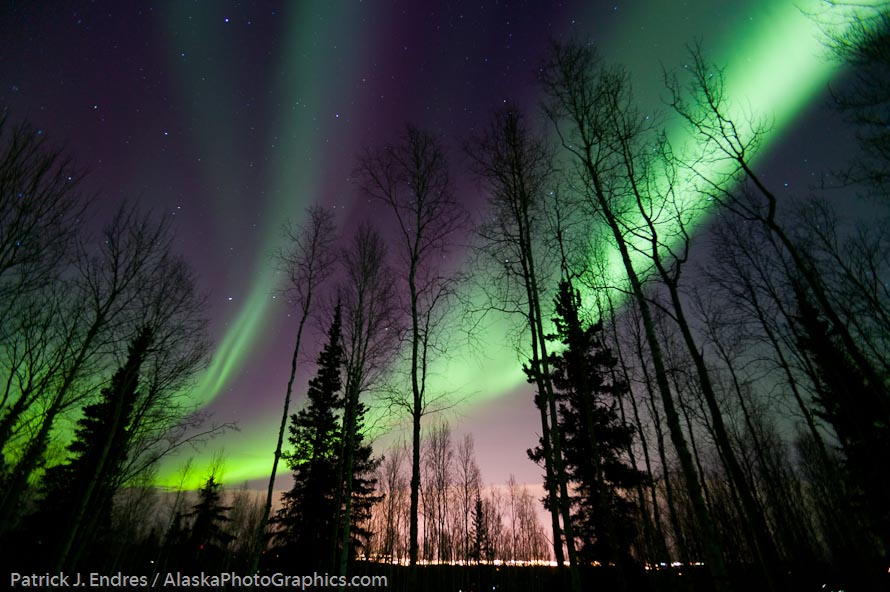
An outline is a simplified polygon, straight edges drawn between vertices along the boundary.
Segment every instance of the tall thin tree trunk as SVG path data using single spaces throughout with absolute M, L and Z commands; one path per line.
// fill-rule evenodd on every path
M 419 407 L 415 407 L 412 413 L 412 468 L 410 484 L 409 535 L 409 564 L 414 567 L 418 561 L 419 545 L 418 541 L 419 533 L 418 515 L 419 509 L 419 497 L 421 481 L 420 474 L 421 416 Z
M 776 354 L 777 360 L 786 378 L 786 381 L 803 416 L 808 429 L 814 440 L 822 460 L 829 466 L 829 456 L 822 437 L 817 427 L 811 411 L 804 401 L 790 366 L 777 337 L 768 322 L 761 307 L 754 288 L 749 281 L 744 281 L 744 286 L 759 322 L 771 346 Z
M 776 237 L 791 257 L 797 270 L 799 271 L 811 290 L 822 312 L 830 322 L 833 330 L 841 339 L 847 352 L 871 388 L 883 394 L 884 405 L 880 410 L 886 418 L 890 417 L 890 396 L 887 396 L 888 390 L 872 364 L 862 352 L 856 340 L 850 333 L 846 324 L 842 322 L 826 293 L 820 277 L 809 261 L 775 220 L 775 214 L 777 207 L 777 200 L 774 194 L 768 190 L 756 174 L 750 168 L 746 160 L 740 158 L 739 163 L 745 173 L 769 203 L 769 214 L 761 219 L 771 234 Z
M 517 217 L 522 268 L 528 306 L 528 319 L 532 345 L 531 367 L 538 394 L 536 401 L 540 411 L 542 428 L 542 447 L 550 508 L 555 558 L 560 569 L 564 566 L 563 535 L 568 556 L 571 581 L 574 590 L 580 590 L 580 581 L 578 577 L 571 523 L 566 501 L 567 493 L 563 493 L 565 478 L 561 462 L 561 451 L 553 444 L 559 440 L 553 434 L 558 432 L 558 416 L 555 409 L 555 399 L 552 387 L 549 382 L 549 367 L 546 363 L 545 337 L 539 321 L 541 311 L 537 292 L 538 288 L 534 269 L 531 237 L 528 228 L 529 219 L 527 207 L 522 206 Z M 559 524 L 562 516 L 562 528 Z
M 649 347 L 657 385 L 661 398 L 671 439 L 677 453 L 689 497 L 696 517 L 702 529 L 703 547 L 709 567 L 718 589 L 725 590 L 731 589 L 716 531 L 705 502 L 694 463 L 681 426 L 680 419 L 668 381 L 662 349 L 656 334 L 655 327 L 648 301 L 642 289 L 642 285 L 632 262 L 628 248 L 619 224 L 611 210 L 597 176 L 594 182 L 598 201 L 619 248 L 621 256 L 643 323 L 645 334 Z M 596 170 L 589 170 L 592 175 L 597 175 Z
M 565 562 L 562 529 L 560 523 L 560 517 L 559 496 L 553 466 L 553 458 L 550 419 L 549 421 L 544 391 L 545 387 L 539 371 L 539 357 L 537 333 L 532 332 L 532 350 L 531 365 L 535 371 L 534 378 L 537 391 L 536 404 L 540 412 L 542 431 L 541 439 L 550 516 L 553 535 L 554 556 L 558 566 L 562 568 Z M 530 309 L 529 316 L 533 314 Z
M 673 482 L 668 464 L 665 444 L 661 421 L 661 416 L 658 410 L 655 393 L 652 387 L 652 380 L 649 373 L 647 362 L 644 356 L 642 341 L 639 334 L 635 335 L 636 343 L 636 351 L 640 362 L 649 403 L 649 407 L 656 435 L 656 445 L 665 484 L 665 496 L 668 509 L 668 515 L 677 551 L 681 557 L 687 557 L 689 552 L 689 545 L 687 541 L 678 516 L 674 496 Z M 653 501 L 656 496 L 653 482 L 652 487 Z
M 303 329 L 309 314 L 309 305 L 312 295 L 311 288 L 308 293 L 307 303 L 303 310 L 299 323 L 291 360 L 290 372 L 286 390 L 282 413 L 270 477 L 268 482 L 266 496 L 261 517 L 258 524 L 256 534 L 259 542 L 258 547 L 252 554 L 251 562 L 248 572 L 250 574 L 256 573 L 264 545 L 265 533 L 270 515 L 278 466 L 282 453 L 283 444 L 289 413 L 290 402 L 295 379 Z
M 419 350 L 421 337 L 419 323 L 418 298 L 416 283 L 416 268 L 418 257 L 415 245 L 410 262 L 408 279 L 411 313 L 411 376 L 412 398 L 412 473 L 410 482 L 411 492 L 410 500 L 409 555 L 409 562 L 412 567 L 416 565 L 418 557 L 418 532 L 419 528 L 418 503 L 418 498 L 421 479 L 420 472 L 420 449 L 421 421 L 423 413 L 423 401 L 424 395 L 421 381 L 419 377 L 419 370 L 426 374 L 426 368 L 420 368 Z
M 714 507 L 707 482 L 707 474 L 703 466 L 695 432 L 688 406 L 684 401 L 678 384 L 674 379 L 674 385 L 679 399 L 678 403 L 685 422 L 687 432 L 691 449 L 701 481 L 700 486 L 709 509 L 713 510 Z
M 644 561 L 648 563 L 652 563 L 655 545 L 655 535 L 653 531 L 653 527 L 643 488 L 642 483 L 638 482 L 635 486 L 635 490 L 638 502 L 638 507 L 643 524 L 645 547 L 644 553 L 645 557 Z M 619 408 L 621 423 L 626 426 L 630 425 L 626 413 L 623 397 L 617 398 Z M 629 443 L 626 450 L 632 467 L 636 468 L 638 464 L 636 453 L 634 451 L 632 443 Z M 646 458 L 647 475 L 651 480 L 651 472 L 649 467 L 648 458 Z M 613 369 L 612 374 L 613 383 L 618 380 L 617 374 Z M 629 399 L 633 400 L 633 393 L 630 393 Z M 648 450 L 645 455 L 648 457 Z
M 777 590 L 778 557 L 767 524 L 739 462 L 731 443 L 704 358 L 696 343 L 689 326 L 675 281 L 670 278 L 655 253 L 655 263 L 668 289 L 673 307 L 676 321 L 690 356 L 695 366 L 702 391 L 710 416 L 716 442 L 722 453 L 730 477 L 735 483 L 746 518 L 752 529 L 756 543 L 756 551 L 763 566 L 769 587 Z
M 350 544 L 352 513 L 352 489 L 354 458 L 356 422 L 356 416 L 358 396 L 357 388 L 347 388 L 347 398 L 344 413 L 344 444 L 342 490 L 342 511 L 340 527 L 341 531 L 339 539 L 340 545 L 337 572 L 339 576 L 346 576 L 350 551 Z
M 655 531 L 650 533 L 652 537 L 650 541 L 651 547 L 649 551 L 654 556 L 649 558 L 656 561 L 666 557 L 666 542 L 661 521 L 660 506 L 656 492 L 648 442 L 642 424 L 636 399 L 632 390 L 629 397 L 636 431 L 641 444 L 650 493 L 652 509 L 652 522 L 649 527 Z M 611 297 L 607 297 L 616 353 L 625 383 L 631 385 L 630 374 L 618 336 L 616 321 Z M 642 484 L 638 485 L 641 508 L 646 514 L 647 522 L 648 516 Z M 651 399 L 651 390 L 647 383 L 646 387 Z M 622 414 L 625 412 L 622 404 Z
M 546 334 L 543 328 L 541 308 L 539 297 L 540 293 L 531 252 L 532 238 L 527 235 L 525 243 L 528 249 L 527 260 L 530 284 L 529 289 L 531 300 L 533 330 L 537 335 L 540 352 L 540 366 L 538 370 L 543 382 L 545 396 L 551 422 L 552 458 L 554 465 L 553 473 L 557 480 L 559 491 L 558 501 L 562 520 L 569 562 L 571 585 L 573 590 L 580 592 L 581 582 L 575 545 L 573 524 L 571 515 L 567 481 L 562 452 L 561 435 L 558 429 L 558 414 L 554 389 L 552 384 L 546 342 Z M 530 232 L 527 223 L 524 232 Z

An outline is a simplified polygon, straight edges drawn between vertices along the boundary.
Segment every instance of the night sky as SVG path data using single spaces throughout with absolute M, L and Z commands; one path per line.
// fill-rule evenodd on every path
M 216 347 L 213 363 L 195 389 L 217 422 L 237 420 L 242 428 L 211 443 L 208 451 L 224 448 L 229 482 L 260 477 L 270 469 L 296 321 L 280 295 L 270 255 L 277 248 L 280 226 L 288 219 L 298 221 L 306 207 L 316 202 L 334 210 L 345 233 L 364 220 L 381 221 L 380 207 L 371 207 L 349 179 L 359 150 L 395 139 L 407 121 L 436 132 L 448 142 L 459 198 L 476 215 L 484 200 L 459 148 L 506 99 L 534 113 L 539 105 L 534 73 L 551 39 L 590 39 L 607 58 L 627 65 L 643 108 L 664 112 L 662 69 L 682 68 L 687 44 L 701 39 L 715 62 L 727 65 L 728 90 L 742 112 L 762 114 L 774 122 L 766 153 L 759 163 L 768 179 L 787 192 L 806 191 L 845 143 L 836 119 L 825 113 L 827 83 L 836 75 L 835 64 L 825 57 L 817 25 L 800 11 L 800 2 L 759 0 L 508 2 L 333 1 L 325 2 L 4 2 L 0 12 L 0 104 L 65 147 L 89 173 L 85 188 L 99 196 L 86 230 L 96 230 L 124 198 L 176 219 L 177 247 L 196 269 L 209 299 L 208 314 Z M 466 399 L 449 417 L 458 432 L 473 432 L 484 480 L 498 484 L 514 472 L 520 482 L 538 483 L 540 470 L 527 460 L 524 451 L 535 443 L 539 418 L 521 374 L 519 356 L 503 336 L 507 320 L 481 337 L 487 357 L 457 348 L 450 368 L 440 368 L 433 383 Z M 297 380 L 298 406 L 313 365 L 305 362 Z M 319 346 L 305 342 L 302 358 L 313 361 Z M 161 477 L 175 471 L 181 457 L 167 464 Z

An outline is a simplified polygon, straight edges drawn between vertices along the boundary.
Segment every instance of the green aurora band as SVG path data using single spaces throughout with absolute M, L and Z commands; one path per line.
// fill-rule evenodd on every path
M 269 257 L 278 249 L 280 228 L 270 225 L 273 220 L 291 219 L 298 222 L 305 208 L 317 192 L 317 167 L 312 163 L 318 156 L 320 126 L 316 117 L 329 97 L 340 90 L 326 82 L 318 54 L 320 41 L 335 33 L 333 23 L 350 21 L 332 7 L 317 14 L 307 14 L 308 4 L 292 12 L 292 21 L 287 27 L 290 46 L 284 50 L 277 96 L 283 97 L 279 121 L 272 127 L 282 131 L 266 143 L 275 147 L 270 165 L 273 175 L 269 211 L 259 219 L 266 227 L 257 230 L 263 239 L 251 278 L 245 283 L 251 288 L 238 312 L 219 342 L 211 365 L 195 388 L 200 401 L 208 403 L 224 390 L 235 371 L 243 366 L 252 346 L 268 323 L 268 304 L 279 283 Z M 220 138 L 221 130 L 226 130 L 226 116 L 235 108 L 217 97 L 227 97 L 224 72 L 220 72 L 213 78 L 221 83 L 204 93 L 215 98 L 211 101 L 200 101 L 200 109 L 214 109 L 193 119 L 209 124 L 197 131 L 199 143 L 215 165 L 207 173 L 210 179 L 222 179 L 219 198 L 222 206 L 216 211 L 226 211 L 225 206 L 245 197 L 235 190 L 239 185 L 225 166 L 236 158 L 224 153 L 227 146 L 235 146 L 235 138 Z M 192 41 L 195 52 L 217 47 L 216 38 L 200 31 Z M 183 3 L 172 3 L 171 24 L 184 20 Z M 222 232 L 231 236 L 240 231 L 223 219 L 218 222 Z M 188 95 L 189 73 L 181 63 L 176 63 Z M 209 10 L 219 12 L 203 22 L 223 19 L 218 5 L 210 3 Z M 226 55 L 222 50 L 212 49 L 212 55 Z M 184 101 L 195 107 L 199 101 Z M 357 35 L 346 35 L 347 40 Z
M 288 26 L 289 48 L 283 53 L 282 76 L 279 82 L 283 106 L 278 127 L 281 133 L 273 164 L 272 201 L 259 220 L 266 223 L 264 243 L 255 261 L 250 293 L 219 342 L 212 364 L 200 379 L 194 393 L 207 403 L 223 392 L 235 373 L 247 363 L 253 347 L 269 323 L 271 296 L 278 283 L 268 257 L 278 246 L 279 231 L 270 222 L 298 216 L 317 194 L 319 179 L 315 162 L 326 157 L 318 118 L 329 99 L 349 90 L 324 75 L 319 40 L 334 34 L 333 25 L 337 23 L 337 38 L 353 44 L 350 55 L 362 55 L 360 44 L 369 44 L 369 35 L 359 30 L 343 31 L 343 24 L 354 23 L 347 7 L 329 2 L 310 14 L 308 10 L 297 10 Z M 826 58 L 820 26 L 791 3 L 759 0 L 744 8 L 758 17 L 756 22 L 745 19 L 740 27 L 725 27 L 718 38 L 705 39 L 715 63 L 726 65 L 727 96 L 734 100 L 737 118 L 759 113 L 771 117 L 772 126 L 759 157 L 789 127 L 837 71 L 838 65 Z M 458 348 L 431 376 L 430 392 L 460 391 L 474 405 L 513 393 L 525 383 L 517 352 L 503 341 L 511 322 L 504 320 L 489 327 L 479 338 L 487 359 L 474 361 L 478 351 Z M 225 480 L 234 482 L 261 477 L 268 473 L 280 412 L 276 406 L 266 416 L 214 441 L 213 448 L 224 448 L 226 456 Z M 218 130 L 198 129 L 199 139 L 221 167 L 228 161 Z M 625 22 L 641 29 L 651 23 L 650 30 L 670 30 L 670 23 L 659 22 L 664 12 L 648 10 L 651 3 Z M 602 45 L 605 56 L 611 57 L 609 50 L 633 40 L 640 31 L 627 29 L 612 31 Z M 641 81 L 634 79 L 637 96 L 660 96 L 663 92 L 660 75 Z M 197 486 L 211 462 L 208 454 L 197 459 L 184 482 L 189 487 Z M 181 459 L 174 459 L 160 470 L 159 484 L 178 485 Z M 222 125 L 227 105 L 201 100 L 201 108 L 215 110 L 199 119 Z M 641 55 L 621 60 L 632 73 L 652 70 L 651 57 Z M 678 152 L 692 140 L 683 140 L 677 128 L 670 130 Z M 621 262 L 616 256 L 609 261 L 614 275 L 621 276 Z M 675 30 L 667 38 L 671 44 L 684 37 Z M 208 174 L 226 179 L 225 170 L 209 170 Z M 203 91 L 214 98 L 226 95 L 211 88 Z M 213 40 L 200 36 L 193 42 L 213 45 Z M 239 197 L 231 193 L 220 197 L 226 203 Z M 473 385 L 472 392 L 461 391 L 464 385 Z M 695 30 L 684 38 L 694 40 Z M 183 16 L 173 13 L 171 20 Z M 295 393 L 299 402 L 300 386 Z

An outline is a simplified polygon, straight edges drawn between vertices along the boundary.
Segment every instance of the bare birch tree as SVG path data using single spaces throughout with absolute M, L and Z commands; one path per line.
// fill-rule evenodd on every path
M 68 409 L 97 391 L 98 385 L 89 381 L 85 377 L 106 374 L 113 360 L 109 352 L 121 352 L 130 338 L 140 316 L 151 311 L 139 308 L 147 304 L 145 286 L 166 283 L 163 275 L 169 271 L 172 234 L 168 217 L 156 220 L 124 204 L 105 228 L 95 248 L 85 244 L 79 247 L 77 274 L 71 284 L 71 305 L 61 319 L 67 324 L 61 346 L 65 347 L 64 364 L 46 397 L 46 401 L 33 435 L 22 449 L 22 453 L 7 482 L 0 508 L 0 525 L 7 526 L 10 518 L 15 512 L 30 475 L 41 464 L 57 419 Z
M 420 442 L 422 418 L 447 404 L 447 393 L 430 393 L 427 388 L 430 364 L 446 349 L 446 332 L 448 328 L 444 322 L 454 296 L 458 275 L 447 269 L 447 256 L 457 233 L 466 225 L 466 213 L 454 197 L 447 161 L 441 141 L 430 133 L 408 125 L 396 144 L 364 152 L 357 171 L 364 191 L 387 207 L 395 217 L 397 228 L 395 244 L 400 261 L 400 272 L 408 293 L 403 306 L 410 320 L 410 328 L 406 337 L 410 350 L 409 370 L 411 395 L 393 394 L 390 402 L 410 416 L 412 429 L 411 447 L 410 564 L 416 564 L 418 555 L 418 505 L 420 486 Z
M 286 277 L 284 292 L 289 302 L 297 309 L 299 317 L 291 360 L 290 373 L 286 387 L 282 413 L 264 507 L 258 526 L 260 536 L 264 536 L 271 509 L 274 485 L 281 456 L 283 443 L 289 412 L 290 402 L 295 379 L 304 327 L 313 310 L 318 290 L 334 270 L 336 255 L 333 246 L 336 239 L 336 229 L 332 213 L 319 206 L 314 206 L 307 211 L 308 219 L 303 227 L 288 226 L 284 232 L 288 243 L 277 255 L 280 270 Z M 250 571 L 256 571 L 262 550 L 261 546 L 256 552 Z
M 343 452 L 340 460 L 342 485 L 340 489 L 342 514 L 339 523 L 339 545 L 337 567 L 339 575 L 345 575 L 350 554 L 350 535 L 352 523 L 354 456 L 358 435 L 361 395 L 378 386 L 393 359 L 400 333 L 394 276 L 387 262 L 387 248 L 380 235 L 370 227 L 362 225 L 357 231 L 350 245 L 343 254 L 345 276 L 339 290 L 343 314 L 342 336 L 345 356 L 344 407 L 342 426 Z
M 544 221 L 544 200 L 552 189 L 553 169 L 551 154 L 542 141 L 533 135 L 515 106 L 510 105 L 498 111 L 487 130 L 467 148 L 477 174 L 485 183 L 489 193 L 489 210 L 486 221 L 476 229 L 482 243 L 481 250 L 491 261 L 489 309 L 522 315 L 527 323 L 531 354 L 527 374 L 537 388 L 536 402 L 541 416 L 541 458 L 546 472 L 545 483 L 548 490 L 548 508 L 551 514 L 554 554 L 559 565 L 564 565 L 563 539 L 568 556 L 572 588 L 577 590 L 581 587 L 559 432 L 553 428 L 557 420 L 556 401 L 550 375 L 542 300 L 546 297 L 546 258 L 541 256 L 537 233 Z
M 546 109 L 574 169 L 573 177 L 583 192 L 582 198 L 588 203 L 590 214 L 600 219 L 618 251 L 633 298 L 639 310 L 655 377 L 655 384 L 661 399 L 670 436 L 678 455 L 694 513 L 702 527 L 707 563 L 719 587 L 727 586 L 727 576 L 717 536 L 703 497 L 697 472 L 681 423 L 679 411 L 670 384 L 661 345 L 657 336 L 649 301 L 644 291 L 645 271 L 633 257 L 633 248 L 628 238 L 628 227 L 638 227 L 627 214 L 635 209 L 631 188 L 635 178 L 626 176 L 626 160 L 621 141 L 631 141 L 646 130 L 647 121 L 624 121 L 624 116 L 632 106 L 628 77 L 621 68 L 604 66 L 592 47 L 571 43 L 554 45 L 541 73 L 541 82 L 547 97 Z
M 474 440 L 471 434 L 465 434 L 464 438 L 458 443 L 456 457 L 456 473 L 460 506 L 460 525 L 462 537 L 461 559 L 465 562 L 469 562 L 471 554 L 471 530 L 473 505 L 480 493 L 481 483 L 481 474 L 475 458 L 475 449 Z

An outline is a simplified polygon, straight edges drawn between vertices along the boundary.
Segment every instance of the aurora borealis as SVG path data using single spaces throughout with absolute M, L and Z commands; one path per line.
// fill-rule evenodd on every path
M 460 200 L 475 214 L 483 202 L 478 184 L 469 177 L 460 147 L 500 103 L 512 99 L 532 111 L 538 108 L 535 68 L 552 38 L 590 38 L 608 59 L 624 63 L 633 76 L 637 96 L 647 108 L 664 112 L 662 69 L 682 68 L 687 44 L 701 39 L 714 62 L 726 65 L 728 92 L 738 109 L 773 121 L 762 163 L 785 158 L 786 144 L 816 122 L 832 125 L 817 114 L 837 65 L 826 58 L 819 26 L 796 2 L 775 0 L 576 2 L 198 2 L 58 4 L 6 2 L 0 21 L 0 99 L 16 118 L 25 118 L 63 144 L 89 172 L 88 187 L 97 193 L 97 219 L 127 198 L 176 217 L 177 245 L 198 272 L 210 303 L 208 314 L 216 346 L 212 366 L 198 379 L 194 392 L 217 422 L 238 421 L 240 429 L 211 442 L 198 467 L 216 450 L 224 450 L 228 482 L 259 478 L 269 469 L 295 327 L 286 302 L 275 292 L 278 282 L 271 256 L 279 246 L 280 227 L 315 202 L 334 209 L 346 234 L 362 220 L 379 217 L 350 181 L 355 156 L 362 147 L 392 140 L 406 121 L 433 130 L 447 140 Z M 431 388 L 459 392 L 463 401 L 452 418 L 458 429 L 475 433 L 484 479 L 503 482 L 511 472 L 535 482 L 538 469 L 524 458 L 535 437 L 535 414 L 513 345 L 503 337 L 507 319 L 479 337 L 482 347 L 452 351 L 448 367 L 438 369 Z M 811 145 L 804 165 L 796 154 L 790 186 L 804 186 L 823 149 Z M 304 362 L 296 383 L 297 406 L 313 365 Z M 318 348 L 311 339 L 303 348 L 302 360 L 313 360 Z M 170 460 L 160 478 L 169 480 L 183 458 Z

